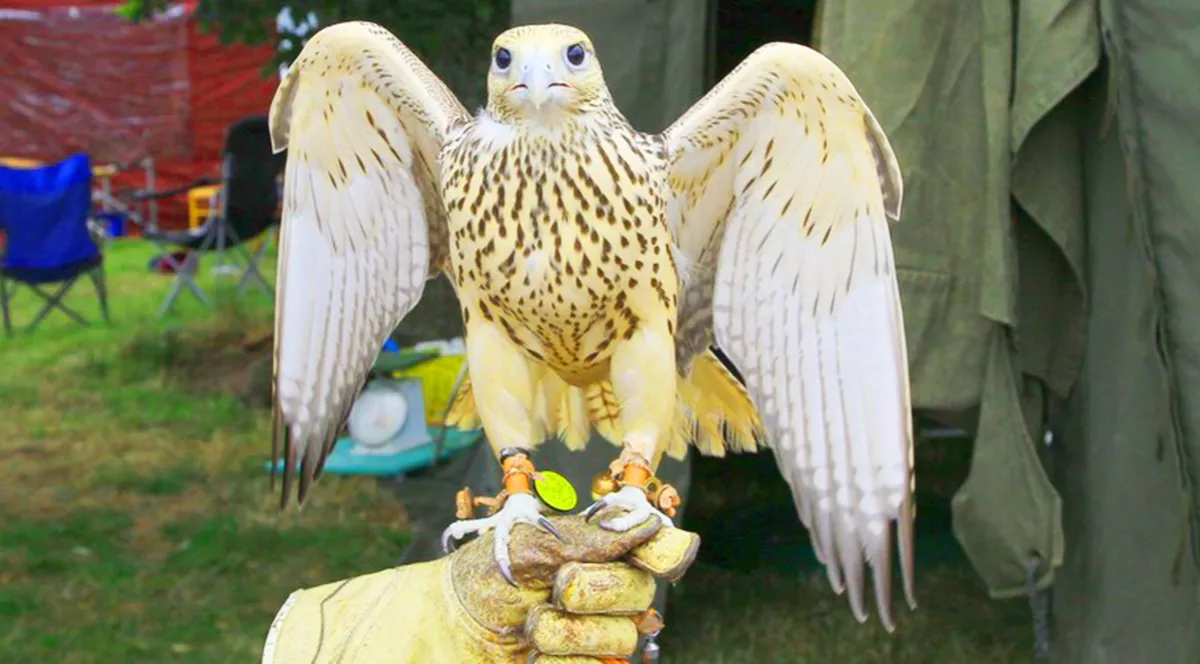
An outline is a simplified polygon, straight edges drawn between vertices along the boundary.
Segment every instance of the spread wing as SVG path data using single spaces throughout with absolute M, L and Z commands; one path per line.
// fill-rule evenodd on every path
M 881 621 L 891 631 L 891 522 L 897 522 L 904 587 L 909 604 L 914 606 L 912 576 L 912 441 L 909 384 L 903 323 L 888 222 L 898 218 L 902 192 L 901 174 L 885 134 L 844 73 L 818 52 L 800 45 L 777 43 L 760 48 L 662 135 L 669 156 L 676 239 L 687 274 L 681 306 L 678 345 L 683 368 L 713 340 L 737 366 L 760 413 L 781 472 L 790 485 L 799 512 L 835 590 L 849 589 L 850 604 L 860 622 L 867 616 L 863 601 L 864 561 L 872 567 Z
M 440 149 L 449 131 L 470 116 L 445 85 L 392 34 L 371 23 L 349 22 L 326 27 L 310 39 L 281 82 L 270 108 L 271 135 L 275 152 L 287 149 L 276 305 L 274 454 L 277 458 L 282 442 L 284 461 L 282 505 L 288 502 L 292 474 L 300 467 L 298 499 L 301 503 L 320 470 L 385 338 L 420 299 L 426 279 L 439 273 L 445 260 L 446 232 L 438 186 Z

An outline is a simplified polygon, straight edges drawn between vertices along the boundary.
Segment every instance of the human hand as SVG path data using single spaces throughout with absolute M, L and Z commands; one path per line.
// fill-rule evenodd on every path
M 656 579 L 678 580 L 694 559 L 700 540 L 694 533 L 664 526 L 655 518 L 625 532 L 613 532 L 575 515 L 550 518 L 559 537 L 530 526 L 514 528 L 511 546 L 514 586 L 505 581 L 493 559 L 490 532 L 439 560 L 396 568 L 294 593 L 279 612 L 264 649 L 264 664 L 289 664 L 293 662 L 458 662 L 469 664 L 536 661 L 540 664 L 589 664 L 632 656 L 637 644 L 640 620 L 643 629 L 652 630 L 654 618 L 645 616 L 655 594 Z
M 693 562 L 700 540 L 694 533 L 663 526 L 660 520 L 650 519 L 625 533 L 614 532 L 598 526 L 604 519 L 589 521 L 573 516 L 552 519 L 561 540 L 529 527 L 515 530 L 511 548 L 513 573 L 518 585 L 514 587 L 501 578 L 490 554 L 490 533 L 471 543 L 452 561 L 451 575 L 462 598 L 462 606 L 478 622 L 499 634 L 516 636 L 520 651 L 539 663 L 594 662 L 601 658 L 620 659 L 634 654 L 640 629 L 652 630 L 654 618 L 646 615 L 655 595 L 657 578 L 675 582 Z

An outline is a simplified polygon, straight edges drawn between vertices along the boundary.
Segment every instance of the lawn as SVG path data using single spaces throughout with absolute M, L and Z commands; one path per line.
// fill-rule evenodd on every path
M 270 617 L 292 589 L 388 566 L 404 544 L 403 514 L 388 491 L 373 481 L 325 481 L 310 506 L 280 513 L 261 466 L 269 450 L 269 417 L 261 394 L 249 394 L 257 371 L 268 370 L 261 351 L 246 351 L 271 331 L 271 304 L 264 295 L 234 300 L 229 283 L 216 284 L 217 308 L 209 311 L 188 295 L 163 323 L 154 317 L 171 280 L 146 271 L 153 247 L 140 241 L 120 241 L 107 250 L 113 325 L 82 328 L 62 316 L 53 316 L 35 333 L 0 342 L 0 662 L 231 662 L 256 661 Z M 98 321 L 98 309 L 87 282 L 78 283 L 70 300 L 88 319 Z M 37 303 L 31 293 L 23 292 L 15 304 L 18 323 L 29 320 Z
M 125 239 L 107 247 L 113 324 L 84 327 L 54 315 L 36 332 L 0 342 L 0 662 L 257 662 L 266 626 L 290 590 L 386 567 L 405 543 L 405 513 L 386 486 L 370 479 L 326 477 L 305 509 L 280 512 L 262 468 L 270 443 L 264 378 L 269 375 L 270 300 L 261 294 L 236 301 L 228 283 L 216 283 L 202 265 L 202 283 L 215 290 L 219 303 L 210 310 L 186 295 L 164 321 L 154 317 L 171 280 L 146 270 L 154 249 L 147 243 Z M 769 557 L 771 539 L 748 534 L 763 547 L 757 551 L 721 530 L 719 518 L 698 516 L 687 522 L 707 537 L 700 562 L 676 590 L 664 643 L 667 662 L 1028 662 L 1029 622 L 1021 602 L 990 602 L 970 570 L 954 555 L 922 564 L 919 582 L 921 609 L 901 615 L 898 635 L 888 637 L 873 623 L 861 627 L 809 566 Z M 99 313 L 88 282 L 80 282 L 68 301 L 95 322 Z M 693 501 L 693 513 L 722 514 L 720 491 Z M 18 324 L 28 320 L 37 306 L 30 293 L 20 293 L 15 309 Z M 757 473 L 753 459 L 740 463 L 741 472 Z M 699 465 L 699 481 L 719 465 Z

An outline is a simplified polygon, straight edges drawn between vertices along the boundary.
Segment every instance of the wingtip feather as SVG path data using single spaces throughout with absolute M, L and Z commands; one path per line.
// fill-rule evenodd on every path
M 915 595 L 914 520 L 913 498 L 909 494 L 902 505 L 898 521 L 897 535 L 899 542 L 899 555 L 901 567 L 903 593 L 910 610 L 914 610 L 918 607 Z
M 877 607 L 881 624 L 888 633 L 893 633 L 895 629 L 895 624 L 892 614 L 893 595 L 892 588 L 892 563 L 890 534 L 885 524 L 885 531 L 877 544 L 878 548 L 871 562 Z
M 283 464 L 279 509 L 284 510 L 289 503 L 297 459 L 296 447 L 293 443 L 290 430 L 285 427 L 281 427 L 282 456 Z

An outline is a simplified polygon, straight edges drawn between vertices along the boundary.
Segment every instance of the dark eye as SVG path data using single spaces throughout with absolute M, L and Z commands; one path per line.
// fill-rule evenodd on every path
M 498 48 L 494 56 L 494 60 L 496 67 L 500 70 L 506 70 L 511 65 L 512 59 L 512 54 L 507 48 Z
M 577 43 L 568 47 L 566 51 L 566 57 L 569 63 L 573 66 L 579 66 L 583 64 L 586 56 L 586 51 L 582 44 Z

